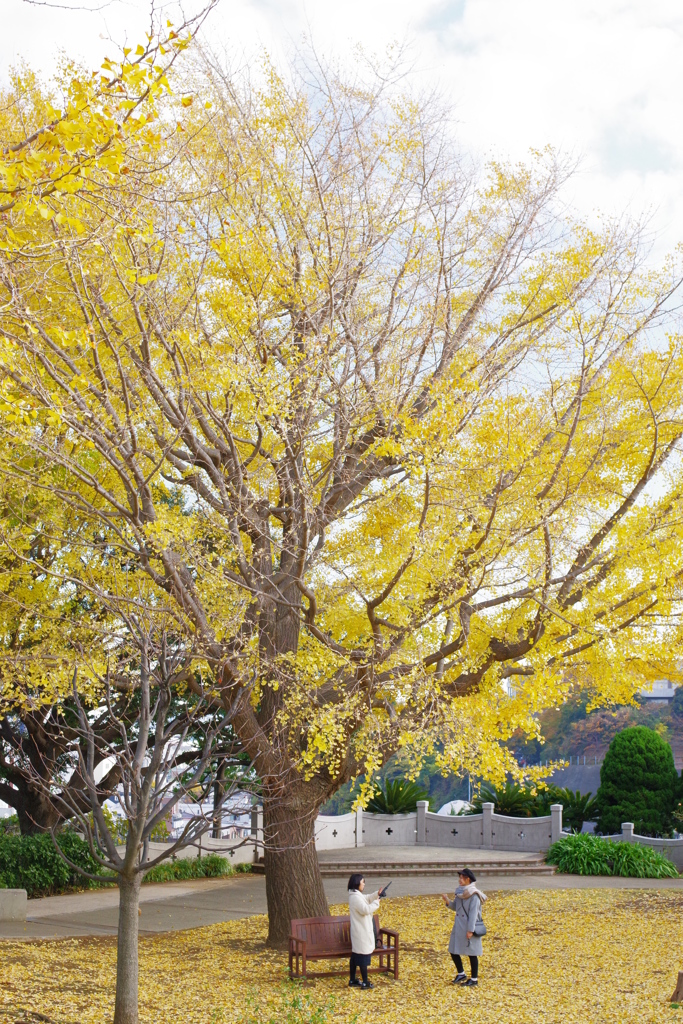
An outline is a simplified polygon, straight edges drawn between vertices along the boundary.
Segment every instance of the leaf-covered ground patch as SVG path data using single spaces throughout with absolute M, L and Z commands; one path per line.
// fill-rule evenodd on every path
M 305 988 L 323 1002 L 333 993 L 336 998 L 333 1020 L 347 1024 L 357 1012 L 359 1024 L 392 1022 L 428 1024 L 467 1019 L 468 1024 L 574 1024 L 622 1024 L 677 1021 L 681 1011 L 670 1008 L 668 1000 L 683 962 L 683 892 L 643 890 L 569 890 L 495 892 L 485 905 L 487 935 L 478 990 L 455 989 L 450 983 L 454 973 L 446 948 L 452 917 L 437 897 L 389 899 L 382 906 L 382 922 L 399 929 L 402 944 L 399 982 L 374 975 L 375 991 L 348 990 L 345 977 L 319 980 Z M 276 1011 L 282 1004 L 282 988 L 286 974 L 286 953 L 265 949 L 266 919 L 262 916 L 141 940 L 141 1020 L 146 1024 L 234 1024 L 245 1019 L 247 999 Z M 115 939 L 91 938 L 29 943 L 2 943 L 1 1022 L 15 1022 L 37 1012 L 63 1024 L 103 1024 L 113 1018 Z

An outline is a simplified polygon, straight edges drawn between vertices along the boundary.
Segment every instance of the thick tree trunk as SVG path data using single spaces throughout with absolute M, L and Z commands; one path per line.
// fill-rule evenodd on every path
M 42 833 L 48 831 L 56 825 L 60 819 L 59 813 L 52 804 L 47 796 L 31 787 L 27 787 L 26 791 L 12 804 L 17 813 L 19 828 L 22 835 L 29 835 Z
M 280 800 L 264 801 L 264 854 L 269 922 L 268 944 L 277 947 L 286 945 L 290 932 L 290 921 L 294 918 L 327 916 L 329 912 L 314 842 L 314 828 L 318 807 L 302 809 L 300 801 L 286 802 Z
M 114 1024 L 138 1024 L 138 942 L 139 920 L 139 899 L 141 880 L 141 873 L 136 873 L 133 877 L 119 876 L 119 911 L 117 953 L 117 970 Z

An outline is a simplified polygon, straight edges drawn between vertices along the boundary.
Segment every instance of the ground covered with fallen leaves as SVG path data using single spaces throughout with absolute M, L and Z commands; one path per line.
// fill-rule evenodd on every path
M 382 907 L 382 923 L 401 931 L 400 981 L 373 975 L 374 991 L 348 990 L 346 977 L 321 979 L 303 988 L 316 1002 L 335 996 L 334 1011 L 318 1019 L 363 1024 L 424 1024 L 465 1019 L 471 1024 L 541 1024 L 580 1024 L 683 1023 L 683 1009 L 671 1009 L 668 1000 L 683 962 L 683 892 L 668 890 L 568 890 L 494 893 L 485 904 L 486 936 L 478 989 L 461 989 L 450 985 L 454 973 L 447 948 L 452 915 L 436 896 L 387 900 Z M 141 1022 L 154 1024 L 231 1024 L 288 1020 L 282 1000 L 298 987 L 286 982 L 286 953 L 265 949 L 266 919 L 262 916 L 140 940 Z M 60 1024 L 103 1024 L 112 1020 L 115 973 L 115 939 L 91 938 L 42 942 L 1 944 L 0 1019 L 3 1023 L 47 1018 Z

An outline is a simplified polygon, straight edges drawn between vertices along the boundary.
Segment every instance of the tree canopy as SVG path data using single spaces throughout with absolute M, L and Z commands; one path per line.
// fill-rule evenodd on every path
M 549 152 L 525 166 L 491 165 L 481 176 L 456 152 L 447 123 L 430 101 L 399 92 L 385 74 L 353 82 L 318 64 L 281 76 L 268 63 L 253 80 L 241 79 L 207 58 L 143 115 L 117 122 L 118 164 L 86 159 L 69 189 L 23 190 L 8 208 L 1 230 L 0 442 L 6 455 L 5 537 L 20 565 L 36 567 L 25 496 L 57 506 L 72 532 L 54 572 L 94 593 L 117 587 L 110 572 L 137 572 L 144 606 L 168 608 L 201 651 L 235 730 L 263 782 L 267 881 L 273 942 L 287 934 L 290 917 L 324 912 L 326 905 L 311 840 L 316 809 L 345 781 L 364 772 L 369 797 L 373 772 L 399 748 L 411 750 L 415 764 L 438 748 L 439 766 L 495 779 L 517 767 L 506 742 L 517 729 L 535 734 L 538 714 L 589 679 L 596 703 L 630 700 L 637 686 L 661 674 L 677 679 L 681 482 L 677 450 L 683 430 L 680 383 L 683 352 L 669 308 L 681 276 L 673 261 L 656 272 L 647 265 L 637 230 L 610 223 L 596 231 L 568 215 L 560 200 L 566 171 Z M 40 143 L 16 120 L 2 127 L 5 137 L 22 139 L 26 175 Z

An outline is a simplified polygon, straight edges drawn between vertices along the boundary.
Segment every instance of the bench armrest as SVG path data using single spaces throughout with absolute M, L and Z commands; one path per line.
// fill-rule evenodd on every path
M 295 936 L 289 936 L 289 947 L 291 951 L 298 952 L 306 952 L 306 940 L 299 938 Z
M 399 938 L 399 933 L 395 930 L 387 928 L 381 927 L 379 930 L 379 935 L 393 936 L 398 944 Z

